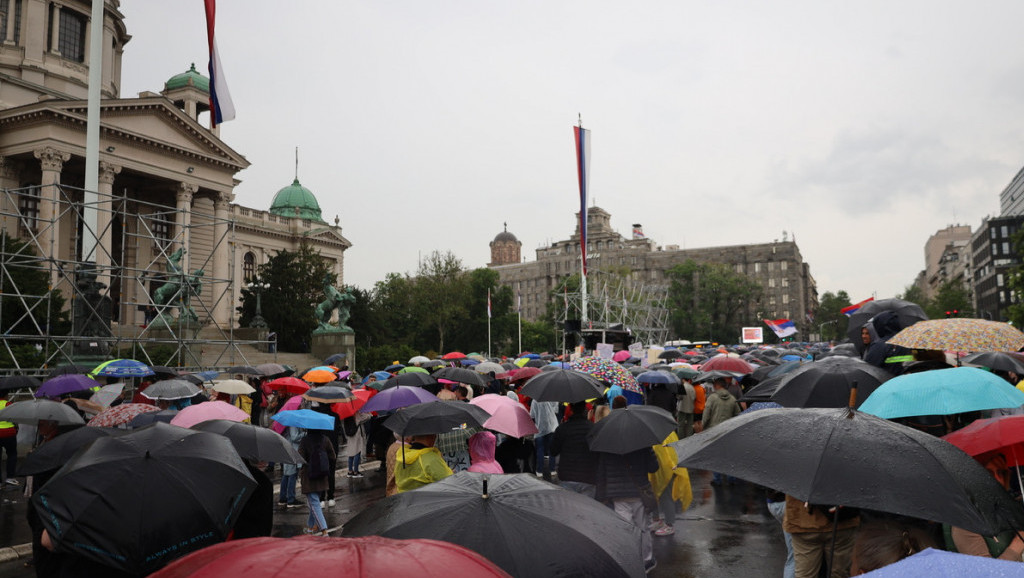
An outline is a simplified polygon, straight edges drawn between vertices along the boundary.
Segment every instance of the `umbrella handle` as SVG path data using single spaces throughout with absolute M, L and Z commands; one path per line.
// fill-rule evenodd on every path
M 857 383 L 858 382 L 854 381 L 851 386 L 849 401 L 849 408 L 853 410 L 856 406 L 857 390 Z

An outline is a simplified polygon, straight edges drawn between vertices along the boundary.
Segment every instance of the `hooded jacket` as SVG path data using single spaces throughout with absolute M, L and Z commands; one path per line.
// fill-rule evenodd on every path
M 496 438 L 492 433 L 484 431 L 474 434 L 468 441 L 471 460 L 471 466 L 467 469 L 471 472 L 498 474 L 505 473 L 500 465 L 495 459 Z
M 434 447 L 419 447 L 415 445 L 405 447 L 403 456 L 403 450 L 399 449 L 396 458 L 395 476 L 397 489 L 399 493 L 415 489 L 440 480 L 453 474 L 438 449 Z
M 723 388 L 715 391 L 708 396 L 702 419 L 703 427 L 707 429 L 719 424 L 730 418 L 734 417 L 740 413 L 740 409 L 736 399 L 729 391 Z

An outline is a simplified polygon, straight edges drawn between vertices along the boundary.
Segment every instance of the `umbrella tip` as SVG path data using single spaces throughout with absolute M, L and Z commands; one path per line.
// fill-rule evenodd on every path
M 482 496 L 483 499 L 487 499 L 489 498 L 488 491 L 488 477 L 484 476 L 482 480 L 483 487 Z

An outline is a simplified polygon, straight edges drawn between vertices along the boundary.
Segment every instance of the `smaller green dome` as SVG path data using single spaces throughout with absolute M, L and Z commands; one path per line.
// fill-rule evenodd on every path
M 175 75 L 165 82 L 165 90 L 171 90 L 186 87 L 191 85 L 203 92 L 209 93 L 209 79 L 198 72 L 195 67 L 194 63 L 192 63 L 190 69 L 183 73 Z
M 269 211 L 272 214 L 284 217 L 296 217 L 323 223 L 321 209 L 315 196 L 310 190 L 302 186 L 296 177 L 291 185 L 281 189 L 276 193 Z M 298 215 L 295 214 L 298 208 Z

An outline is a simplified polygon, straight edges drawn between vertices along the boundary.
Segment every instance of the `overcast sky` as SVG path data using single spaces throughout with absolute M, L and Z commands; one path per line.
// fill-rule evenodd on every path
M 218 44 L 238 118 L 222 126 L 221 138 L 252 162 L 235 191 L 238 204 L 267 210 L 275 193 L 293 180 L 295 146 L 300 148 L 299 179 L 316 194 L 328 223 L 337 215 L 352 248 L 345 255 L 345 282 L 367 288 L 390 272 L 415 271 L 419 254 L 451 250 L 470 268 L 489 261 L 489 243 L 507 221 L 531 261 L 538 246 L 571 236 L 578 202 L 572 129 L 579 113 L 592 133 L 592 195 L 624 236 L 635 221 L 659 244 L 689 248 L 766 242 L 794 235 L 821 293 L 845 289 L 854 301 L 900 293 L 924 266 L 924 242 L 937 230 L 955 222 L 977 228 L 984 216 L 999 214 L 998 195 L 1024 163 L 1024 47 L 1020 39 L 1024 1 L 877 1 L 619 2 L 384 0 L 354 2 L 222 0 L 218 3 Z M 121 1 L 131 39 L 124 52 L 122 96 L 162 89 L 163 81 L 194 63 L 205 72 L 207 57 L 202 2 Z

